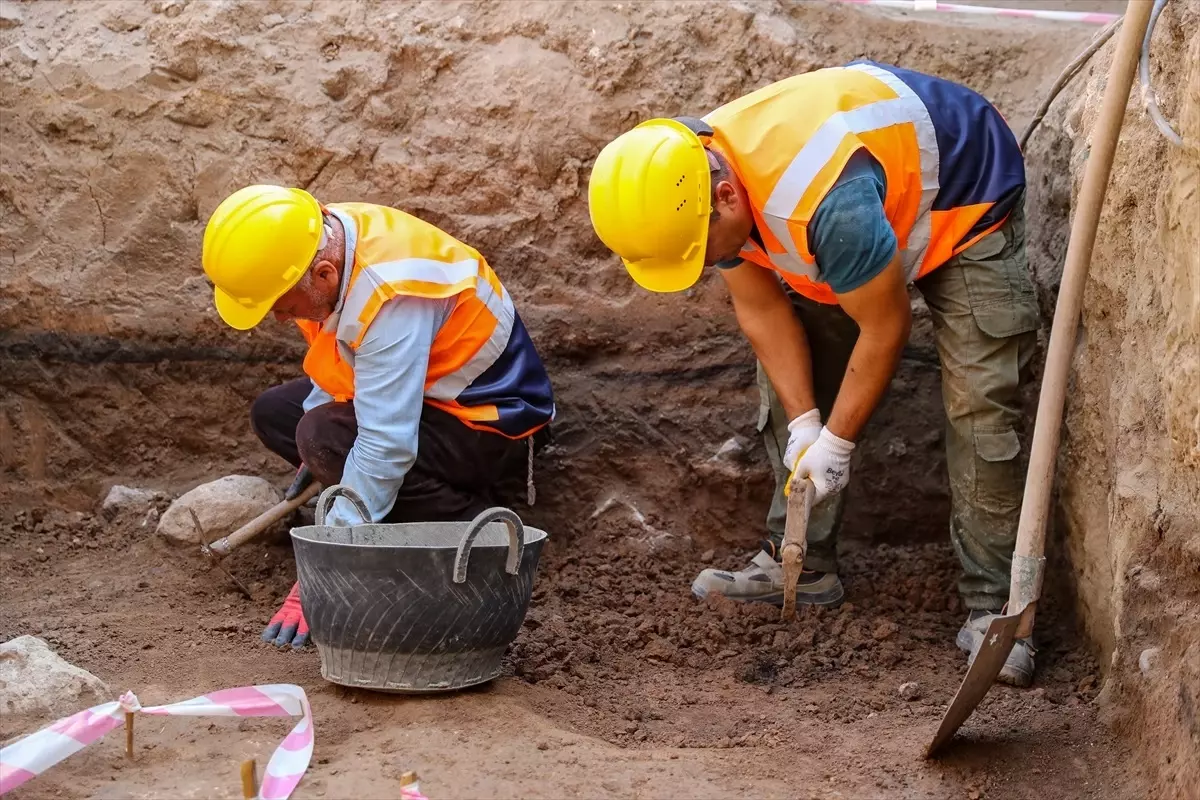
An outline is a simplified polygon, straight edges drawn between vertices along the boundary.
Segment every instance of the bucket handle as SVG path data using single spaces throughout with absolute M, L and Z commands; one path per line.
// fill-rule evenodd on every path
M 453 583 L 460 584 L 466 581 L 469 553 L 475 539 L 487 524 L 496 521 L 502 521 L 507 524 L 509 535 L 509 548 L 505 571 L 512 576 L 518 574 L 524 551 L 524 526 L 518 515 L 510 509 L 499 507 L 493 507 L 482 512 L 472 520 L 466 533 L 458 546 L 454 562 Z
M 370 522 L 369 513 L 364 502 L 359 494 L 348 485 L 342 484 L 337 484 L 323 490 L 318 499 L 316 507 L 315 522 L 316 526 L 326 526 L 325 518 L 328 512 L 337 496 L 345 496 L 356 509 L 364 523 Z

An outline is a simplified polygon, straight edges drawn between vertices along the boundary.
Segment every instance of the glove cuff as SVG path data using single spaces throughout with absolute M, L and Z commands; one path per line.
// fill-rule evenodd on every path
M 826 450 L 844 456 L 849 456 L 855 448 L 855 443 L 841 438 L 831 432 L 827 427 L 823 427 L 819 436 L 818 440 Z
M 821 425 L 820 409 L 815 408 L 798 416 L 789 423 L 787 427 L 790 432 L 795 432 L 798 428 L 813 427 L 817 427 Z

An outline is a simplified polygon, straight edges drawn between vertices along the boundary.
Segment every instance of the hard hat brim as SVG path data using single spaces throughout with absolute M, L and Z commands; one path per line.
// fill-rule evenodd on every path
M 258 325 L 268 314 L 278 298 L 274 297 L 263 303 L 250 307 L 244 306 L 231 296 L 219 288 L 214 288 L 214 303 L 220 317 L 225 323 L 238 330 L 249 330 Z
M 700 278 L 704 264 L 704 249 L 698 249 L 697 256 L 686 260 L 657 258 L 648 258 L 633 262 L 622 260 L 627 270 L 636 283 L 644 289 L 658 293 L 673 293 L 683 291 L 694 285 Z

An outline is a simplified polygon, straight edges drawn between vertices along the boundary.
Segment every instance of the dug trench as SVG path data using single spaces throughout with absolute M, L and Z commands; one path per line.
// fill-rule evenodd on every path
M 87 270 L 87 288 L 16 273 L 17 255 L 38 252 L 21 222 L 32 215 L 11 182 L 2 187 L 14 257 L 2 287 L 0 449 L 5 481 L 0 490 L 0 640 L 31 632 L 117 690 L 134 689 L 144 702 L 164 702 L 215 689 L 253 683 L 296 682 L 310 694 L 318 733 L 314 762 L 295 797 L 395 797 L 398 774 L 416 768 L 430 797 L 676 797 L 680 796 L 943 797 L 1137 796 L 1127 748 L 1098 721 L 1099 666 L 1073 615 L 1074 599 L 1057 546 L 1039 627 L 1038 678 L 1033 690 L 994 689 L 944 759 L 925 763 L 920 756 L 965 670 L 952 638 L 963 617 L 954 589 L 958 566 L 949 544 L 937 360 L 923 315 L 884 406 L 873 419 L 854 466 L 856 491 L 840 548 L 848 602 L 837 610 L 807 610 L 785 625 L 774 608 L 691 598 L 690 581 L 704 566 L 741 567 L 760 535 L 772 481 L 757 436 L 753 362 L 717 281 L 670 301 L 632 295 L 615 266 L 588 234 L 578 175 L 595 145 L 588 138 L 543 156 L 573 163 L 574 181 L 548 170 L 554 208 L 536 208 L 532 240 L 487 197 L 457 216 L 427 188 L 394 197 L 365 178 L 356 154 L 336 153 L 317 171 L 313 191 L 345 197 L 367 194 L 411 208 L 496 256 L 551 373 L 559 399 L 555 444 L 537 461 L 537 504 L 513 504 L 525 521 L 550 531 L 526 624 L 507 656 L 504 676 L 483 688 L 439 698 L 402 698 L 343 689 L 322 681 L 314 652 L 280 652 L 257 637 L 296 575 L 286 532 L 233 553 L 227 564 L 254 595 L 250 601 L 196 554 L 155 539 L 151 515 L 107 518 L 97 501 L 115 483 L 153 487 L 171 495 L 226 473 L 262 474 L 285 485 L 287 470 L 257 444 L 245 423 L 248 404 L 261 389 L 297 374 L 301 351 L 285 329 L 238 338 L 219 330 L 187 263 L 205 210 L 235 174 L 203 175 L 162 246 L 182 262 L 169 267 L 179 284 L 143 293 L 142 316 L 112 295 L 150 270 L 140 218 L 103 225 L 114 284 Z M 542 86 L 538 68 L 593 59 L 585 82 L 562 79 L 575 103 L 622 111 L 587 124 L 597 142 L 618 130 L 621 115 L 681 111 L 678 95 L 699 107 L 775 76 L 857 56 L 863 36 L 875 43 L 870 56 L 942 72 L 990 94 L 1019 129 L 1059 69 L 1095 29 L 1006 22 L 945 23 L 820 6 L 783 11 L 769 3 L 706 9 L 686 23 L 675 8 L 648 6 L 621 14 L 576 6 L 556 15 L 483 3 L 412 7 L 399 22 L 423 35 L 395 50 L 372 36 L 373 5 L 359 19 L 332 19 L 328 9 L 292 12 L 283 25 L 338 24 L 347 31 L 330 52 L 315 35 L 304 46 L 347 64 L 332 95 L 378 92 L 386 105 L 411 88 L 402 69 L 364 89 L 360 54 L 388 53 L 398 68 L 437 52 L 437 80 L 470 85 L 481 63 L 517 88 Z M 138 759 L 129 764 L 107 739 L 14 793 L 13 798 L 237 797 L 236 763 L 252 754 L 263 762 L 288 727 L 279 721 L 172 722 L 140 729 Z M 122 5 L 122 19 L 98 28 L 82 6 L 56 22 L 81 93 L 104 99 L 121 87 L 86 72 L 84 38 L 97 35 L 130 61 L 169 42 L 202 67 L 199 90 L 217 93 L 265 44 L 252 11 L 189 6 L 172 17 Z M 1043 275 L 1061 259 L 1070 184 L 1061 135 L 1047 129 L 1030 150 L 1031 259 Z M 137 148 L 105 137 L 101 112 L 60 96 L 31 113 L 31 133 L 67 153 L 98 135 L 127 159 Z M 692 56 L 700 68 L 737 53 L 740 76 L 702 87 L 672 69 L 653 42 L 676 43 L 683 28 L 735 43 Z M 531 113 L 524 95 L 484 109 L 483 134 L 492 149 L 502 119 Z M 590 28 L 610 48 L 602 59 L 564 36 Z M 4 78 L 6 109 L 32 92 L 19 76 Z M 254 43 L 223 46 L 220 64 L 211 37 L 222 32 L 260 37 Z M 36 721 L 3 716 L 0 740 L 28 730 Z M 110 216 L 119 213 L 122 187 L 100 186 Z M 181 128 L 187 137 L 216 136 L 193 119 Z M 434 136 L 412 108 L 411 137 Z M 153 141 L 158 111 L 136 123 Z M 25 5 L 26 27 L 46 10 Z M 147 42 L 120 44 L 142 27 Z M 536 65 L 516 65 L 514 46 Z M 594 275 L 575 280 L 562 264 Z M 56 243 L 46 257 L 70 260 Z

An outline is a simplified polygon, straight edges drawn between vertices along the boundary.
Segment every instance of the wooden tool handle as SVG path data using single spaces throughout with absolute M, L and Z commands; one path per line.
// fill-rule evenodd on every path
M 798 580 L 802 571 L 807 549 L 807 529 L 815 495 L 815 486 L 809 479 L 802 479 L 798 485 L 793 484 L 788 497 L 784 536 L 781 545 L 780 559 L 782 563 L 784 576 L 784 593 L 781 617 L 785 621 L 793 618 L 795 614 L 795 597 Z
M 1035 603 L 1040 593 L 1043 553 L 1064 404 L 1085 284 L 1111 168 L 1133 79 L 1141 42 L 1153 4 L 1149 2 L 1131 2 L 1127 5 L 1097 121 L 1091 135 L 1084 177 L 1075 211 L 1052 328 L 1041 390 L 1014 555 L 1008 614 L 1020 613 L 1027 605 Z M 1032 616 L 1027 627 L 1032 628 Z
M 253 800 L 258 796 L 259 790 L 259 785 L 257 773 L 257 766 L 255 758 L 241 762 L 240 772 L 243 800 Z
M 264 512 L 232 533 L 212 543 L 210 549 L 218 555 L 225 555 L 262 534 L 274 524 L 305 503 L 320 491 L 320 485 L 313 482 L 291 501 L 284 501 Z
M 812 481 L 805 478 L 792 487 L 792 492 L 788 499 L 784 536 L 782 541 L 781 550 L 791 544 L 797 544 L 806 551 L 808 521 L 811 514 L 816 488 Z M 794 495 L 797 489 L 801 490 L 799 496 Z

